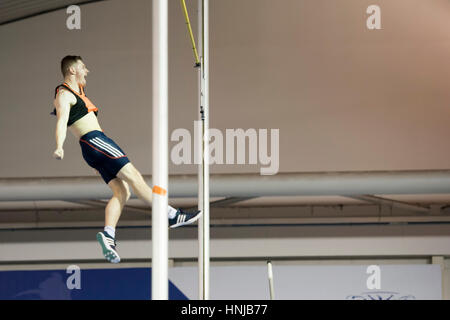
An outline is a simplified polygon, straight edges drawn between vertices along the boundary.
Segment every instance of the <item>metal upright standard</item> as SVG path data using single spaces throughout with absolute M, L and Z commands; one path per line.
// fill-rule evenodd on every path
M 153 0 L 153 118 L 153 148 L 152 161 L 153 165 L 152 169 L 153 189 L 152 214 L 152 299 L 157 300 L 168 300 L 168 221 L 167 217 L 168 203 L 168 88 L 168 0 Z
M 199 89 L 200 118 L 202 125 L 201 145 L 202 147 L 201 166 L 199 166 L 199 208 L 203 213 L 198 225 L 199 253 L 199 299 L 208 300 L 209 296 L 210 235 L 209 196 L 209 24 L 208 20 L 209 12 L 209 0 L 198 0 L 198 9 L 199 13 L 198 18 L 199 46 L 201 52 L 199 74 Z
M 195 60 L 195 67 L 198 68 L 198 80 L 199 92 L 198 96 L 199 106 L 199 119 L 201 122 L 201 133 L 197 142 L 201 147 L 201 155 L 196 154 L 201 161 L 198 170 L 198 207 L 203 213 L 198 225 L 199 253 L 199 299 L 204 300 L 209 300 L 209 272 L 210 250 L 210 235 L 209 230 L 210 226 L 209 209 L 209 26 L 208 22 L 209 10 L 209 0 L 198 0 L 198 33 L 199 43 L 198 47 L 201 54 L 199 58 L 186 6 L 185 0 L 181 0 L 182 7 L 191 42 Z

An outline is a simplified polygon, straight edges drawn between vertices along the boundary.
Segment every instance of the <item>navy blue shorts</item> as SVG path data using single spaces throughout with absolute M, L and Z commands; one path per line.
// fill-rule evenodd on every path
M 79 141 L 82 151 L 83 158 L 84 158 L 88 165 L 97 170 L 107 185 L 112 179 L 116 178 L 116 175 L 124 165 L 130 162 L 130 161 L 124 151 L 111 139 L 105 135 L 102 131 L 94 130 L 81 137 Z

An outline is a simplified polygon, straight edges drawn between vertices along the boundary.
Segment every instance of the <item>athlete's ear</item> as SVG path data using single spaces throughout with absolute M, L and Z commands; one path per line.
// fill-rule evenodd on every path
M 76 75 L 74 74 L 76 74 L 76 70 L 75 65 L 73 65 L 69 67 L 69 70 L 70 74 Z

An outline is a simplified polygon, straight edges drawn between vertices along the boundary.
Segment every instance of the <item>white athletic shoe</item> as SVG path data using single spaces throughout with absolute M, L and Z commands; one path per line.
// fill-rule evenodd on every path
M 98 232 L 96 236 L 97 240 L 100 244 L 102 248 L 103 254 L 108 261 L 112 263 L 118 263 L 120 262 L 120 258 L 116 250 L 116 243 L 115 239 L 111 237 L 108 233 L 104 232 Z

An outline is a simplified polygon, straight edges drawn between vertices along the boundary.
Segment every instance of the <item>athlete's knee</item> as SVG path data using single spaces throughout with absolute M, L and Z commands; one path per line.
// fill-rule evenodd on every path
M 124 190 L 122 193 L 115 195 L 119 200 L 122 205 L 125 205 L 129 199 L 130 198 L 130 194 L 129 192 Z
M 121 200 L 121 201 L 124 205 L 129 199 L 131 195 L 128 185 L 124 180 L 121 180 L 119 191 L 119 196 Z
M 125 181 L 124 181 L 120 179 L 113 179 L 109 184 L 113 192 L 113 196 L 117 198 L 122 204 L 125 204 L 129 199 L 131 195 L 129 189 L 129 188 Z

